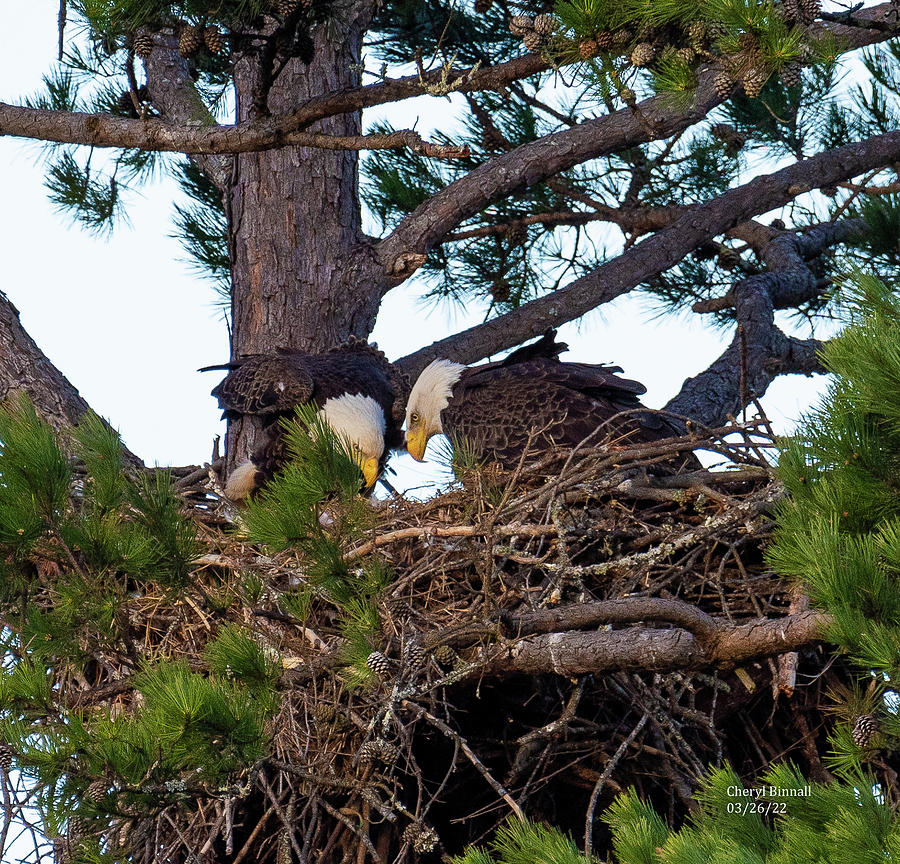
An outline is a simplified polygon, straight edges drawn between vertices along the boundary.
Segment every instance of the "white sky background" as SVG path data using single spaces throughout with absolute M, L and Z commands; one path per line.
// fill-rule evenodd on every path
M 217 373 L 196 374 L 198 367 L 228 360 L 227 332 L 216 308 L 212 284 L 192 271 L 181 246 L 172 236 L 172 201 L 181 194 L 175 182 L 166 180 L 144 187 L 140 196 L 131 196 L 127 211 L 130 224 L 118 226 L 109 239 L 98 239 L 74 225 L 66 214 L 55 212 L 45 194 L 41 146 L 20 139 L 0 138 L 0 288 L 19 309 L 23 326 L 43 350 L 81 392 L 90 405 L 119 429 L 127 446 L 150 464 L 185 465 L 209 460 L 214 435 L 222 430 L 217 407 L 209 392 L 218 380 Z M 644 403 L 657 408 L 678 392 L 685 377 L 698 374 L 723 350 L 732 333 L 706 327 L 699 317 L 655 318 L 639 298 L 626 296 L 560 331 L 572 348 L 567 359 L 595 362 L 614 362 L 649 388 Z M 0 29 L 0 100 L 14 103 L 40 90 L 41 76 L 51 68 L 56 57 L 58 0 L 0 0 L 10 10 L 4 18 L 11 26 Z M 421 290 L 414 283 L 394 290 L 386 299 L 373 337 L 393 359 L 480 320 L 478 310 L 466 312 L 448 306 L 426 307 L 416 300 Z M 786 431 L 822 388 L 823 380 L 786 375 L 772 386 L 763 403 L 779 431 Z M 426 131 L 447 109 L 447 103 L 425 97 L 404 102 L 389 111 L 394 125 Z M 409 457 L 404 458 L 400 485 L 414 485 L 421 473 Z

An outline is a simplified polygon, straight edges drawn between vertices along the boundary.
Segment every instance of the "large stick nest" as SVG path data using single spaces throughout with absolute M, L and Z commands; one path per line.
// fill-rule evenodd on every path
M 179 600 L 158 592 L 135 597 L 129 610 L 137 652 L 146 657 L 184 657 L 201 669 L 203 647 L 227 620 L 245 625 L 282 665 L 280 710 L 272 722 L 270 754 L 223 789 L 192 782 L 160 800 L 158 809 L 117 813 L 109 835 L 138 861 L 412 861 L 455 852 L 482 839 L 512 812 L 557 824 L 601 850 L 609 840 L 596 817 L 617 792 L 633 784 L 675 822 L 687 812 L 696 778 L 710 765 L 728 760 L 748 778 L 777 758 L 798 757 L 816 780 L 825 774 L 817 756 L 824 660 L 801 597 L 766 568 L 763 556 L 773 505 L 783 494 L 764 452 L 774 444 L 764 419 L 748 424 L 631 448 L 608 446 L 526 460 L 512 473 L 469 467 L 454 487 L 425 501 L 380 501 L 372 533 L 345 552 L 350 563 L 381 555 L 395 576 L 379 603 L 382 625 L 369 665 L 378 671 L 367 686 L 351 688 L 341 660 L 339 614 L 332 604 L 315 601 L 304 621 L 294 617 L 280 600 L 304 579 L 304 560 L 294 552 L 271 556 L 241 540 L 212 490 L 193 473 L 180 483 L 211 551 L 198 565 L 195 587 Z M 103 682 L 83 691 L 84 704 L 133 710 L 134 691 Z M 765 622 L 799 621 L 803 634 L 791 641 L 743 639 L 744 623 L 766 632 Z M 721 454 L 722 470 L 675 470 L 693 448 Z

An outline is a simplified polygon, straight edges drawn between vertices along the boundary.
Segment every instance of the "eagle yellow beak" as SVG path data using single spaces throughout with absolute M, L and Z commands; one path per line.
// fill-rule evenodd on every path
M 375 485 L 379 475 L 379 460 L 375 458 L 364 458 L 360 457 L 359 464 L 364 477 L 365 485 L 367 489 Z
M 406 439 L 407 450 L 414 459 L 420 462 L 424 462 L 424 456 L 428 439 L 424 424 L 416 426 L 412 429 L 408 429 Z

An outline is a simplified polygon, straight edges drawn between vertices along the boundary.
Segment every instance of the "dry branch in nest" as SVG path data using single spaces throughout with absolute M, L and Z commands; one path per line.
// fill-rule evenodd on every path
M 343 662 L 339 610 L 317 599 L 301 621 L 283 600 L 305 579 L 303 558 L 289 551 L 273 557 L 243 542 L 218 512 L 214 498 L 190 471 L 182 485 L 211 550 L 197 565 L 195 586 L 180 598 L 147 593 L 130 601 L 133 648 L 136 657 L 180 656 L 201 670 L 204 647 L 225 622 L 240 623 L 280 662 L 280 708 L 271 722 L 268 754 L 225 788 L 208 788 L 197 779 L 153 809 L 116 815 L 115 828 L 137 862 L 154 862 L 164 836 L 169 860 L 293 861 L 411 861 L 480 840 L 510 813 L 542 817 L 601 847 L 593 822 L 615 793 L 632 784 L 672 816 L 686 812 L 694 782 L 707 765 L 730 760 L 742 776 L 755 773 L 791 748 L 776 730 L 799 717 L 806 730 L 819 729 L 816 694 L 798 686 L 790 703 L 776 695 L 788 669 L 794 683 L 823 664 L 816 641 L 825 622 L 764 567 L 763 554 L 773 506 L 784 494 L 765 455 L 774 445 L 764 419 L 652 444 L 545 455 L 506 475 L 488 468 L 463 469 L 453 488 L 422 503 L 395 499 L 379 505 L 372 534 L 344 551 L 349 566 L 376 555 L 391 568 L 395 578 L 378 602 L 382 628 L 372 649 L 369 686 L 351 688 Z M 132 666 L 107 669 L 105 686 L 86 687 L 76 700 L 82 710 L 133 711 Z M 698 448 L 721 454 L 729 467 L 678 472 L 671 467 Z M 801 740 L 797 758 L 816 750 Z

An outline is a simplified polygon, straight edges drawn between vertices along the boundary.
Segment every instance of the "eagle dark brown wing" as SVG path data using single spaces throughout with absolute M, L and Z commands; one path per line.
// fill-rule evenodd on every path
M 250 457 L 258 472 L 257 485 L 263 485 L 283 465 L 287 454 L 280 419 L 293 416 L 296 406 L 309 403 L 322 407 L 330 398 L 360 394 L 374 399 L 381 407 L 385 417 L 385 461 L 389 451 L 403 445 L 403 411 L 409 391 L 408 377 L 390 363 L 377 346 L 352 337 L 344 343 L 321 354 L 282 350 L 274 354 L 245 355 L 228 364 L 206 367 L 202 371 L 225 368 L 229 374 L 213 390 L 225 417 L 232 418 L 246 414 L 262 417 L 267 436 Z
M 658 415 L 645 409 L 637 397 L 647 389 L 639 382 L 619 377 L 620 367 L 562 362 L 557 357 L 565 346 L 555 342 L 552 332 L 533 345 L 512 354 L 504 360 L 467 369 L 453 389 L 453 395 L 442 414 L 443 429 L 448 435 L 468 442 L 477 453 L 511 467 L 517 463 L 532 434 L 531 448 L 538 451 L 558 446 L 573 447 L 591 435 L 594 445 L 616 440 L 622 443 L 654 441 L 680 432 Z
M 247 414 L 262 416 L 289 413 L 296 406 L 311 401 L 315 390 L 315 382 L 305 359 L 307 355 L 248 355 L 226 366 L 230 371 L 224 380 L 211 391 L 211 395 L 216 396 L 226 417 Z

